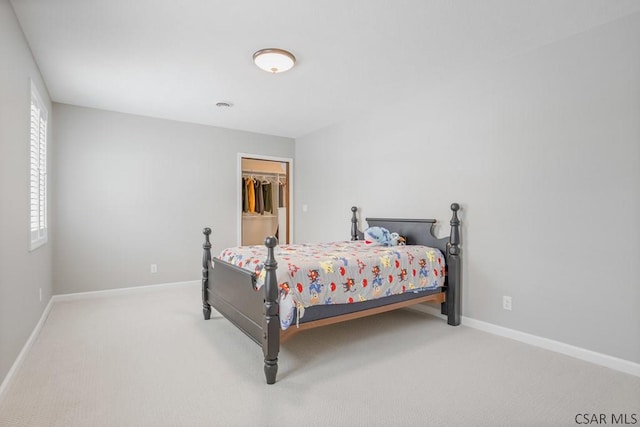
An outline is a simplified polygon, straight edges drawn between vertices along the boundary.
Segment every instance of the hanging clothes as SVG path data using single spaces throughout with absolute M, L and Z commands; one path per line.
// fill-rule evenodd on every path
M 247 173 L 242 178 L 242 207 L 244 213 L 270 214 L 275 215 L 278 208 L 286 207 L 287 191 L 286 182 L 280 182 L 280 175 L 260 175 L 259 179 Z
M 242 211 L 243 213 L 247 212 L 248 208 L 248 202 L 246 186 L 246 181 L 244 177 L 243 176 L 241 181 L 242 201 Z
M 252 213 L 256 212 L 256 205 L 254 180 L 251 178 L 247 178 L 246 181 L 247 204 L 247 212 Z
M 249 210 L 249 197 L 247 188 L 246 179 L 244 179 L 243 182 L 243 206 L 247 207 L 246 208 L 244 211 L 244 212 L 248 212 Z
M 279 207 L 279 188 L 278 181 L 275 182 L 271 184 L 271 193 L 272 213 L 276 215 Z
M 256 213 L 263 214 L 264 212 L 264 202 L 263 195 L 262 182 L 258 180 L 254 180 L 254 187 L 256 203 L 255 210 Z
M 272 196 L 271 183 L 267 181 L 266 181 L 262 183 L 263 192 L 264 206 L 264 212 L 268 212 L 272 214 L 273 214 Z
M 279 207 L 286 207 L 286 183 L 279 182 Z

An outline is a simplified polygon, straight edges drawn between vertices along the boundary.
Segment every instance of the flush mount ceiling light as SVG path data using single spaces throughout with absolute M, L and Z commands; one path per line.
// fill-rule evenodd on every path
M 295 65 L 296 59 L 294 55 L 286 50 L 275 48 L 269 48 L 267 49 L 262 49 L 254 53 L 253 56 L 254 63 L 260 68 L 266 71 L 274 74 L 284 72 L 290 70 Z

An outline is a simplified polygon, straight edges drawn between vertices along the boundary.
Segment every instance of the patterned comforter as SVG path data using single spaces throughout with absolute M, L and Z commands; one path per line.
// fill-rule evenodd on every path
M 302 318 L 306 307 L 322 304 L 346 304 L 370 300 L 386 296 L 441 287 L 444 283 L 445 258 L 438 249 L 416 245 L 386 247 L 370 245 L 361 240 L 318 244 L 297 244 L 277 246 L 274 252 L 278 263 L 277 276 L 280 293 L 280 319 L 282 329 L 286 329 L 292 324 L 296 308 L 298 320 Z M 261 246 L 245 246 L 225 249 L 218 258 L 256 274 L 258 290 L 264 285 L 266 271 L 263 266 L 267 256 L 267 247 Z

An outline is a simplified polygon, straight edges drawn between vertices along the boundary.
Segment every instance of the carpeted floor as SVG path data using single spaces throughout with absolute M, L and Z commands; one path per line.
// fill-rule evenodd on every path
M 187 285 L 134 292 L 129 294 L 55 303 L 41 332 L 0 403 L 0 427 L 186 426 L 577 426 L 577 414 L 605 414 L 607 425 L 612 425 L 612 414 L 626 414 L 630 423 L 634 414 L 640 426 L 640 378 L 625 374 L 462 326 L 453 328 L 440 319 L 406 309 L 301 333 L 282 346 L 277 384 L 268 387 L 264 381 L 261 349 L 218 314 L 208 321 L 202 319 L 199 285 Z

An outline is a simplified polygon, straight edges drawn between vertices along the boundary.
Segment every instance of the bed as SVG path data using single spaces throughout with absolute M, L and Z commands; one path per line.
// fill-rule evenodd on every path
M 276 380 L 280 343 L 305 330 L 428 302 L 439 303 L 449 325 L 456 326 L 460 324 L 461 266 L 459 204 L 453 203 L 451 207 L 450 233 L 448 237 L 438 239 L 433 233 L 435 219 L 365 218 L 369 227 L 382 227 L 406 239 L 406 246 L 367 248 L 363 241 L 364 234 L 358 230 L 357 207 L 351 207 L 351 241 L 317 245 L 285 245 L 279 247 L 276 237 L 266 237 L 262 253 L 260 247 L 242 247 L 225 249 L 218 257 L 211 257 L 210 227 L 204 229 L 202 284 L 203 315 L 206 321 L 211 318 L 212 307 L 263 348 L 266 383 L 273 384 Z M 309 262 L 316 267 L 310 267 L 301 262 Z M 382 289 L 383 281 L 388 287 Z

